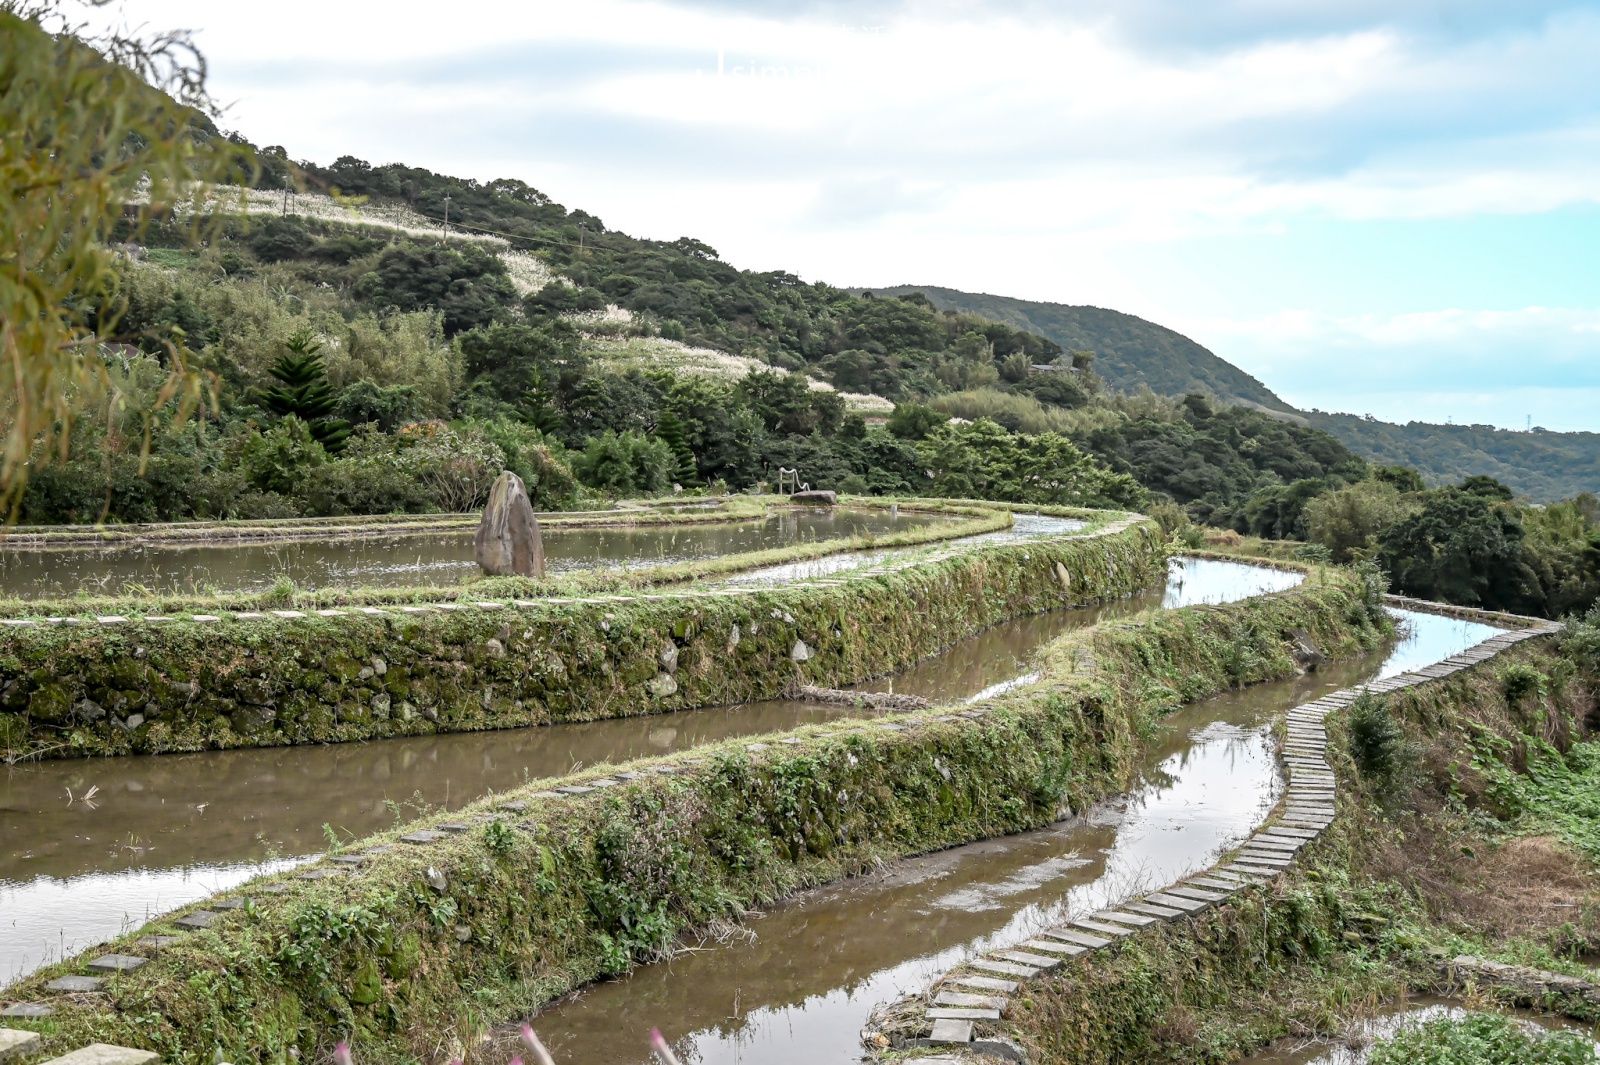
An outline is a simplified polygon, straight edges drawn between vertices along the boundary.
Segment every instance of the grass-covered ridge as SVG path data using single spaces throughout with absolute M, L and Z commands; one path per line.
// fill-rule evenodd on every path
M 980 544 L 826 584 L 800 584 L 743 595 L 693 589 L 612 597 L 526 599 L 489 610 L 476 602 L 504 603 L 526 583 L 510 579 L 474 585 L 460 609 L 362 608 L 325 616 L 104 624 L 9 626 L 0 637 L 0 747 L 11 757 L 122 754 L 349 741 L 635 715 L 778 696 L 793 681 L 839 685 L 894 671 L 995 623 L 1022 615 L 1130 595 L 1162 579 L 1168 548 L 1148 522 L 1124 515 L 1122 525 L 1061 538 Z
M 105 999 L 62 1000 L 55 1016 L 39 1025 L 53 1048 L 96 1039 L 159 1049 L 170 1063 L 208 1061 L 218 1048 L 231 1061 L 283 1062 L 292 1046 L 304 1061 L 342 1035 L 353 1038 L 364 1061 L 442 1060 L 469 1045 L 483 1025 L 520 1015 L 576 985 L 658 955 L 679 937 L 806 887 L 870 868 L 877 862 L 1044 824 L 1127 787 L 1158 721 L 1183 700 L 1296 672 L 1292 634 L 1302 632 L 1331 657 L 1353 656 L 1374 647 L 1391 627 L 1369 590 L 1335 571 L 1290 591 L 1224 606 L 1188 608 L 1073 633 L 1050 645 L 1040 682 L 964 715 L 937 711 L 798 729 L 784 735 L 741 739 L 658 761 L 600 768 L 560 781 L 537 781 L 451 816 L 470 829 L 422 847 L 401 846 L 373 857 L 358 874 L 310 882 L 283 875 L 240 890 L 253 903 L 165 950 L 143 969 L 114 979 Z M 600 778 L 622 782 L 578 799 L 540 797 L 552 787 Z M 46 968 L 6 993 L 27 999 L 71 964 Z M 138 952 L 137 936 L 171 928 L 169 917 L 113 943 L 109 949 Z M 446 820 L 435 817 L 365 841 L 378 844 Z M 261 890 L 271 881 L 289 886 L 282 896 Z

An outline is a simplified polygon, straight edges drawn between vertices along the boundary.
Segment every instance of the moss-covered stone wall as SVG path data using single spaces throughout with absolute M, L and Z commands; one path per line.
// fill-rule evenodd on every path
M 0 751 L 9 757 L 63 757 L 329 742 L 589 720 L 775 697 L 793 682 L 838 685 L 897 670 L 965 636 L 1012 617 L 1130 595 L 1163 579 L 1167 551 L 1152 523 L 1129 519 L 1097 535 L 976 546 L 881 574 L 753 592 L 690 591 L 570 600 L 550 599 L 408 607 L 214 618 L 16 627 L 0 632 Z
M 4 993 L 6 1001 L 47 1000 L 56 1013 L 40 1025 L 52 1047 L 95 1040 L 158 1049 L 168 1063 L 211 1061 L 313 1060 L 337 1038 L 350 1037 L 364 1062 L 443 1061 L 471 1045 L 469 1028 L 516 1018 L 575 986 L 659 955 L 678 936 L 813 885 L 871 868 L 881 861 L 1038 826 L 1129 786 L 1158 720 L 1180 702 L 1225 688 L 1294 674 L 1296 641 L 1310 639 L 1330 658 L 1357 655 L 1375 646 L 1393 627 L 1366 590 L 1336 574 L 1296 589 L 1234 604 L 1176 610 L 1072 633 L 1049 646 L 1041 682 L 982 706 L 821 725 L 547 781 L 385 834 L 304 870 L 244 885 L 237 910 L 201 904 L 163 918 L 104 949 L 152 959 L 87 996 L 55 995 L 46 982 L 84 969 L 87 958 L 45 968 Z M 914 577 L 929 610 L 936 610 L 944 576 Z M 1030 545 L 1014 563 L 1035 567 L 1051 558 Z M 985 592 L 1004 601 L 1003 583 Z

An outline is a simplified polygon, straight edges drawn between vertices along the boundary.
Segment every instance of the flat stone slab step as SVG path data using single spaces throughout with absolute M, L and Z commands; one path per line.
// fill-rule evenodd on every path
M 1029 952 L 1044 952 L 1050 954 L 1057 954 L 1067 957 L 1074 957 L 1086 952 L 1089 948 L 1075 944 L 1068 943 L 1042 938 L 1034 938 L 1019 944 L 1021 948 Z
M 1048 929 L 1041 933 L 1041 936 L 1061 941 L 1090 949 L 1097 949 L 1110 945 L 1111 940 L 1085 933 L 1062 929 Z
M 994 1009 L 950 1007 L 934 1007 L 926 1010 L 925 1016 L 931 1020 L 965 1020 L 969 1021 L 984 1020 L 999 1020 L 1001 1015 L 999 1009 Z
M 1293 856 L 1277 851 L 1263 850 L 1246 847 L 1238 851 L 1237 861 L 1284 867 L 1293 863 Z
M 141 957 L 119 954 L 109 954 L 91 960 L 87 966 L 92 971 L 108 973 L 133 972 L 147 964 L 147 959 Z
M 50 1016 L 54 1012 L 52 1007 L 42 1003 L 26 1002 L 22 1003 L 15 1003 L 0 1010 L 0 1017 L 27 1019 L 42 1019 Z
M 43 1065 L 149 1065 L 161 1059 L 156 1052 L 100 1043 L 96 1043 L 48 1061 Z
M 1099 911 L 1091 915 L 1094 921 L 1128 925 L 1137 928 L 1146 927 L 1157 923 L 1157 918 L 1142 914 L 1120 912 L 1115 910 Z
M 220 914 L 209 910 L 197 910 L 175 921 L 174 924 L 182 928 L 197 930 L 208 928 L 217 920 Z
M 1032 967 L 1039 970 L 1046 970 L 1054 968 L 1061 964 L 1062 958 L 1043 955 L 1020 950 L 1009 949 L 995 952 L 995 956 L 1004 960 Z
M 934 1021 L 929 1038 L 931 1043 L 968 1043 L 972 1041 L 973 1029 L 972 1022 L 948 1019 Z
M 1289 854 L 1297 853 L 1303 841 L 1263 835 L 1252 836 L 1245 846 L 1254 849 L 1283 852 Z
M 1222 872 L 1235 872 L 1251 876 L 1258 882 L 1263 882 L 1271 879 L 1282 873 L 1282 869 L 1237 863 L 1223 868 Z
M 13 1059 L 29 1056 L 38 1052 L 41 1040 L 38 1033 L 8 1028 L 0 1028 L 0 1063 Z
M 1230 892 L 1239 888 L 1239 884 L 1208 877 L 1196 877 L 1186 881 L 1187 885 L 1200 887 L 1222 892 Z
M 1123 909 L 1167 920 L 1171 920 L 1185 915 L 1183 911 L 1168 907 L 1138 902 L 1125 903 Z
M 1144 897 L 1144 901 L 1158 905 L 1179 909 L 1189 913 L 1195 913 L 1205 910 L 1210 904 L 1204 901 L 1180 897 L 1166 892 L 1156 892 Z
M 447 838 L 447 833 L 439 831 L 424 829 L 400 836 L 400 842 L 416 845 L 426 845 Z
M 1134 930 L 1124 926 L 1107 922 L 1080 919 L 1069 922 L 1073 928 L 1086 930 L 1091 932 L 1120 938 L 1132 934 Z
M 1016 982 L 1003 980 L 990 977 L 962 975 L 954 978 L 948 982 L 961 986 L 1006 994 L 1014 992 L 1021 986 Z
M 941 991 L 934 1000 L 934 1006 L 968 1008 L 1004 1011 L 1008 1002 L 1006 998 L 998 996 L 948 991 Z
M 103 978 L 78 975 L 66 975 L 51 981 L 45 985 L 47 989 L 57 991 L 69 993 L 84 993 L 98 991 L 105 982 Z
M 1027 979 L 1037 975 L 1040 970 L 1035 967 L 1018 964 L 1014 962 L 1001 961 L 985 958 L 968 959 L 964 964 L 968 967 L 983 971 Z
M 1226 894 L 1187 886 L 1180 885 L 1165 889 L 1164 893 L 1180 897 L 1206 902 L 1219 902 L 1225 900 Z

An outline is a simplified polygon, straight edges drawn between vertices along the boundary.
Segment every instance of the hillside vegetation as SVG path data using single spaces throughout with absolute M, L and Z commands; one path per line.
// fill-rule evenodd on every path
M 1163 396 L 1200 392 L 1228 401 L 1257 404 L 1270 410 L 1295 413 L 1295 409 L 1259 381 L 1183 334 L 1132 315 L 1104 308 L 1031 301 L 932 286 L 899 286 L 873 290 L 879 294 L 923 293 L 939 308 L 981 315 L 1037 333 L 1068 350 L 1093 350 L 1097 355 L 1096 369 L 1111 387 L 1132 393 L 1143 386 Z
M 857 294 L 781 272 L 738 271 L 699 240 L 640 241 L 513 180 L 485 184 L 351 159 L 291 171 L 280 150 L 269 149 L 245 216 L 221 216 L 197 248 L 185 222 L 112 234 L 124 243 L 113 302 L 118 344 L 103 350 L 113 388 L 98 409 L 72 423 L 69 458 L 39 466 L 21 503 L 28 522 L 128 521 L 472 510 L 501 468 L 519 472 L 543 509 L 588 505 L 595 499 L 702 487 L 719 493 L 773 482 L 781 467 L 813 486 L 857 493 L 989 498 L 1008 502 L 1151 508 L 1174 535 L 1193 538 L 1202 524 L 1267 538 L 1311 541 L 1311 549 L 1382 562 L 1400 587 L 1424 595 L 1550 613 L 1582 604 L 1600 590 L 1600 543 L 1592 502 L 1580 500 L 1541 524 L 1498 483 L 1431 492 L 1415 470 L 1375 465 L 1301 416 L 1211 399 L 1204 384 L 1179 397 L 1108 387 L 1105 356 L 981 314 L 940 306 L 922 292 Z M 1130 317 L 1096 311 L 1063 338 L 1135 356 L 1140 337 L 1155 338 L 1176 367 L 1187 359 L 1226 383 L 1230 367 L 1182 337 Z M 205 418 L 179 425 L 161 386 L 168 343 L 179 338 L 214 385 Z M 272 186 L 304 181 L 325 195 Z
M 1429 484 L 1444 485 L 1475 475 L 1492 476 L 1533 501 L 1547 503 L 1583 492 L 1600 492 L 1600 432 L 1554 432 L 1536 427 L 1530 432 L 1512 431 L 1485 425 L 1440 425 L 1413 421 L 1402 425 L 1346 414 L 1308 412 L 1305 416 L 1310 424 L 1334 434 L 1355 451 L 1376 463 L 1405 465 L 1417 469 Z
M 1264 384 L 1184 335 L 1134 316 L 1102 308 L 1030 301 L 932 286 L 898 286 L 873 290 L 879 295 L 921 292 L 939 308 L 982 315 L 1038 334 L 1067 350 L 1086 349 L 1097 353 L 1096 369 L 1111 387 L 1130 393 L 1145 387 L 1163 396 L 1199 392 L 1223 401 L 1258 407 L 1300 424 L 1328 431 L 1361 457 L 1380 465 L 1402 465 L 1417 469 L 1431 486 L 1449 485 L 1472 475 L 1492 476 L 1535 502 L 1548 503 L 1580 493 L 1600 491 L 1600 433 L 1515 432 L 1482 425 L 1395 424 L 1355 415 L 1300 410 L 1282 400 Z

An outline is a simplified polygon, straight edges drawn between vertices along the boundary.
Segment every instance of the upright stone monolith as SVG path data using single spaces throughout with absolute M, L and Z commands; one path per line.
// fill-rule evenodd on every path
M 540 528 L 524 484 L 518 475 L 505 470 L 494 482 L 475 540 L 475 559 L 482 569 L 490 575 L 511 575 L 543 578 L 545 569 Z

